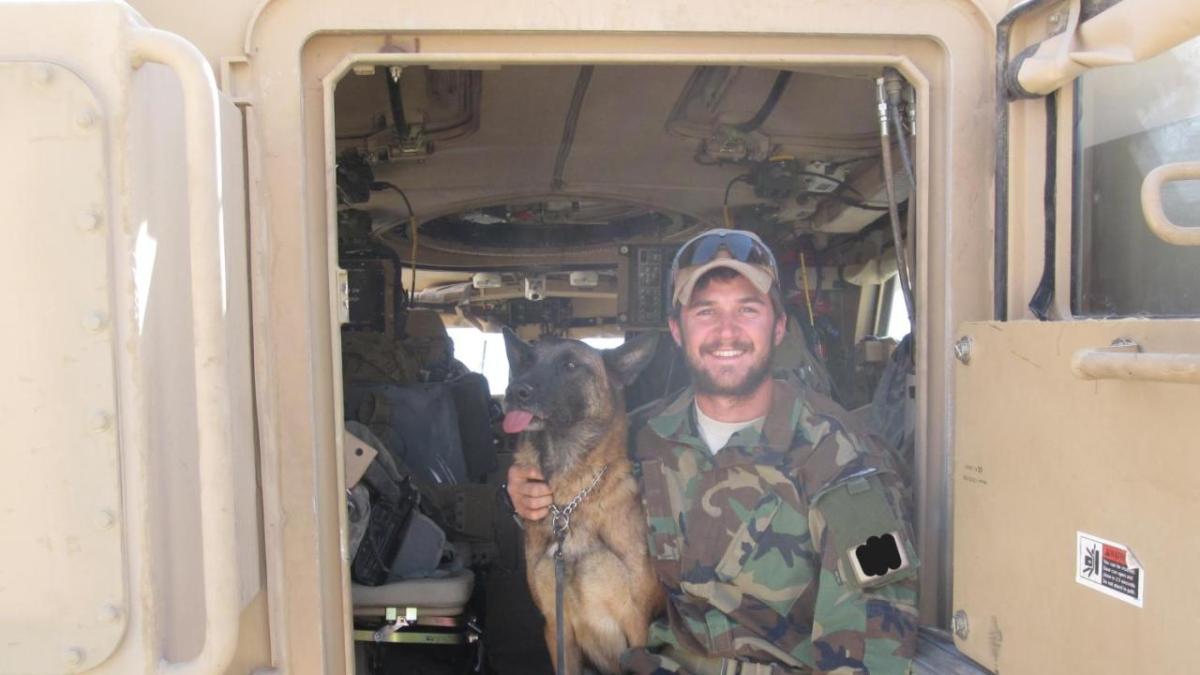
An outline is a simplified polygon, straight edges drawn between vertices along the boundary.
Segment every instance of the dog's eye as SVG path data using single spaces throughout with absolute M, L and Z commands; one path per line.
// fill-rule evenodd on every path
M 563 362 L 563 367 L 565 370 L 572 371 L 577 368 L 577 363 L 574 361 L 569 359 Z

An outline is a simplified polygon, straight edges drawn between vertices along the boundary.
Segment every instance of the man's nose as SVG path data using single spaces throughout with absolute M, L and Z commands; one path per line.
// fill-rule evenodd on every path
M 740 329 L 737 323 L 734 315 L 727 313 L 719 317 L 718 332 L 719 337 L 724 341 L 733 339 L 738 336 Z

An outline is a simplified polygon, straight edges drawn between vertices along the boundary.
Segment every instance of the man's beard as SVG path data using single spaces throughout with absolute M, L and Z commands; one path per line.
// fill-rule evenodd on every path
M 702 345 L 699 356 L 695 357 L 685 351 L 685 358 L 692 376 L 692 386 L 696 393 L 737 398 L 747 398 L 756 391 L 769 375 L 772 350 L 771 346 L 756 360 L 751 363 L 749 369 L 739 381 L 731 382 L 722 382 L 705 369 L 702 359 L 705 353 L 718 349 L 720 345 Z M 730 347 L 750 352 L 754 346 L 748 342 L 736 342 Z

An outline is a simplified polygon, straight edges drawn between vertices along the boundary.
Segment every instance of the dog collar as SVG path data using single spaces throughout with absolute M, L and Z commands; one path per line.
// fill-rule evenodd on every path
M 585 487 L 565 506 L 560 509 L 557 505 L 551 503 L 550 510 L 552 519 L 551 524 L 552 532 L 557 540 L 561 543 L 565 538 L 569 530 L 569 521 L 570 517 L 583 501 L 596 487 L 608 469 L 607 463 L 597 472 L 589 485 Z

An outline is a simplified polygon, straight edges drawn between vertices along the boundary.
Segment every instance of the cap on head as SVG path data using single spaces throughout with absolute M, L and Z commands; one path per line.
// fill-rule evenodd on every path
M 687 305 L 698 281 L 710 270 L 722 267 L 731 269 L 742 275 L 764 294 L 771 294 L 772 287 L 778 288 L 778 269 L 773 255 L 759 237 L 752 232 L 719 228 L 707 231 L 688 241 L 679 249 L 672 266 L 672 304 Z

